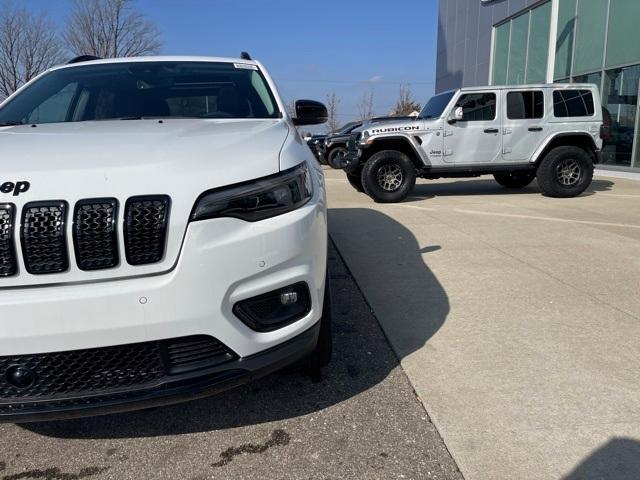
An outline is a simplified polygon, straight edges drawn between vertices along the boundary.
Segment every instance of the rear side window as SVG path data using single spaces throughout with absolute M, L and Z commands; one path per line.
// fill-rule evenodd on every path
M 462 121 L 487 121 L 494 120 L 496 116 L 496 97 L 495 93 L 474 93 L 462 95 L 456 103 L 456 107 L 463 107 L 463 117 Z
M 555 117 L 582 117 L 594 115 L 594 104 L 592 92 L 588 90 L 574 90 L 568 89 L 566 90 L 557 90 L 553 91 L 554 110 Z
M 507 95 L 507 118 L 512 120 L 531 119 L 536 119 L 543 118 L 544 114 L 544 95 L 542 91 L 523 91 L 521 92 L 509 92 Z

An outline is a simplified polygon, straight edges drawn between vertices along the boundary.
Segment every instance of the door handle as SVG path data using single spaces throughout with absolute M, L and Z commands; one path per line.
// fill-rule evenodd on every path
M 484 133 L 492 134 L 496 134 L 499 133 L 499 130 L 495 128 L 488 128 L 484 130 Z
M 528 131 L 533 132 L 538 132 L 543 131 L 543 128 L 541 127 L 532 127 L 528 128 Z

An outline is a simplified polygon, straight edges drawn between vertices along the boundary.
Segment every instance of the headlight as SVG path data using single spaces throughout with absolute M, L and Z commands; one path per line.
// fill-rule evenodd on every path
M 310 172 L 305 162 L 295 167 L 277 174 L 251 181 L 207 191 L 198 198 L 191 215 L 191 221 L 195 221 L 220 217 L 231 217 L 253 222 L 283 214 L 301 207 L 311 199 L 313 191 Z

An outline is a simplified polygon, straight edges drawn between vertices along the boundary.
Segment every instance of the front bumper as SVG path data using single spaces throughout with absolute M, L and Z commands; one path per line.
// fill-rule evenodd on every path
M 121 389 L 117 391 L 65 396 L 51 399 L 38 399 L 9 401 L 0 399 L 0 422 L 9 422 L 20 423 L 55 420 L 115 413 L 173 404 L 209 396 L 256 379 L 278 370 L 303 358 L 312 352 L 317 343 L 320 326 L 319 321 L 308 330 L 274 348 L 247 357 L 236 359 L 215 367 L 178 374 L 164 376 L 161 380 L 151 387 Z
M 362 152 L 359 148 L 353 148 L 348 150 L 348 151 L 343 158 L 342 163 L 342 167 L 345 172 L 351 174 L 356 174 L 360 168 L 360 163 Z
M 165 273 L 116 280 L 81 282 L 34 287 L 0 288 L 0 387 L 12 365 L 1 362 L 10 358 L 104 348 L 194 336 L 211 336 L 233 352 L 236 362 L 184 377 L 172 377 L 151 391 L 115 393 L 110 389 L 93 391 L 89 399 L 75 397 L 78 390 L 69 389 L 59 394 L 44 396 L 43 414 L 36 408 L 38 418 L 51 418 L 77 410 L 88 413 L 116 411 L 176 401 L 186 397 L 205 395 L 236 385 L 263 373 L 267 373 L 309 352 L 315 343 L 315 333 L 310 340 L 307 333 L 317 326 L 322 314 L 327 258 L 327 225 L 324 183 L 320 177 L 311 202 L 296 210 L 254 224 L 229 217 L 189 223 L 177 263 Z M 308 285 L 311 307 L 303 318 L 274 331 L 260 332 L 253 330 L 233 314 L 236 303 L 297 283 Z M 34 399 L 26 395 L 9 394 L 0 388 L 0 417 L 13 420 L 16 414 L 1 405 L 31 403 Z M 99 375 L 129 375 L 136 370 L 104 369 Z M 29 419 L 31 415 L 27 408 L 19 417 Z M 98 407 L 89 406 L 97 398 Z
M 195 335 L 208 335 L 217 339 L 241 357 L 250 356 L 273 347 L 298 335 L 316 323 L 320 319 L 326 272 L 327 238 L 326 209 L 323 196 L 294 211 L 255 223 L 229 218 L 222 218 L 191 223 L 187 230 L 178 262 L 172 270 L 163 274 L 111 281 L 68 284 L 34 288 L 16 288 L 0 289 L 0 356 L 67 351 L 143 342 Z M 312 308 L 304 318 L 275 331 L 263 333 L 254 331 L 234 315 L 233 307 L 237 302 L 300 282 L 309 286 Z

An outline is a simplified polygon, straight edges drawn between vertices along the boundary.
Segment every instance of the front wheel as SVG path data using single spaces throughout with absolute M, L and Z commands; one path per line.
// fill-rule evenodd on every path
M 553 149 L 547 154 L 538 167 L 537 176 L 538 183 L 543 194 L 547 196 L 564 198 L 579 196 L 591 184 L 594 170 L 593 163 L 588 153 L 581 148 L 572 146 L 561 146 Z
M 347 149 L 342 147 L 336 147 L 329 151 L 326 157 L 328 165 L 335 169 L 341 169 L 343 165 L 343 159 L 347 153 Z
M 413 189 L 416 181 L 416 169 L 411 160 L 407 155 L 401 152 L 392 150 L 385 150 L 372 155 L 365 164 L 361 177 L 364 190 L 376 203 L 392 203 L 399 202 L 405 199 Z
M 523 188 L 527 186 L 532 182 L 535 177 L 535 172 L 513 172 L 511 173 L 506 173 L 494 174 L 495 180 L 502 186 L 509 189 L 518 189 Z

